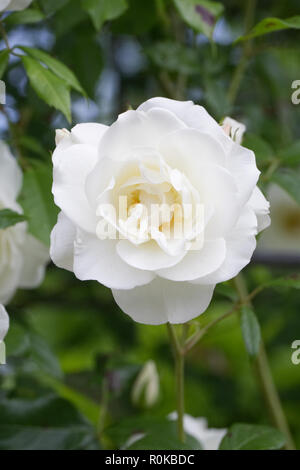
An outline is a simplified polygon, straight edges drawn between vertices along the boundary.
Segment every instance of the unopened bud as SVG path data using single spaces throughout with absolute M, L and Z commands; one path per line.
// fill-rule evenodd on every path
M 69 136 L 70 134 L 70 133 L 67 129 L 63 128 L 65 129 L 58 129 L 56 130 L 56 134 L 55 139 L 56 145 L 60 145 L 59 144 L 64 138 Z
M 146 363 L 138 375 L 133 386 L 132 393 L 132 402 L 136 405 L 142 406 L 148 408 L 152 407 L 157 401 L 159 396 L 159 378 L 155 362 L 151 360 Z
M 243 134 L 244 134 L 246 130 L 246 126 L 243 124 L 229 117 L 225 117 L 224 121 L 223 119 L 222 127 L 224 131 L 232 140 L 238 144 L 241 144 L 243 139 Z

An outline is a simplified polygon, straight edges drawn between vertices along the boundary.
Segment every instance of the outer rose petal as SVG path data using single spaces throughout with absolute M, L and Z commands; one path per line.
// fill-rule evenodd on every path
M 49 260 L 49 251 L 47 247 L 42 243 L 38 240 L 29 234 L 27 234 L 24 246 L 23 259 L 23 265 L 21 273 L 19 287 L 27 289 L 28 288 L 34 288 L 38 286 L 42 281 L 44 277 L 45 272 L 46 264 Z
M 0 198 L 1 202 L 6 204 L 10 206 L 12 202 L 14 203 L 20 191 L 22 184 L 22 173 L 18 165 L 16 160 L 11 153 L 9 148 L 4 142 L 0 141 L 0 169 L 1 167 L 0 176 Z
M 3 305 L 0 304 L 0 342 L 1 340 L 2 342 L 5 337 L 9 328 L 9 318 L 7 313 Z
M 222 128 L 209 114 L 203 107 L 196 105 L 191 101 L 184 102 L 157 97 L 149 100 L 142 104 L 137 110 L 148 111 L 154 108 L 158 108 L 167 109 L 172 112 L 185 123 L 188 128 L 197 129 L 203 132 L 210 134 L 218 143 L 222 145 L 224 150 L 227 155 L 227 160 L 226 167 L 232 173 L 235 178 L 242 198 L 241 205 L 243 205 L 249 198 L 255 186 L 259 176 L 259 172 L 256 166 L 255 157 L 253 152 L 237 144 L 226 134 Z
M 159 149 L 163 156 L 165 161 L 173 168 L 176 168 L 184 172 L 187 177 L 192 181 L 195 177 L 195 169 L 199 171 L 198 168 L 203 165 L 214 164 L 225 166 L 226 160 L 226 156 L 221 145 L 207 133 L 204 133 L 194 129 L 183 129 L 167 135 L 161 141 Z
M 231 148 L 232 142 L 230 138 L 225 133 L 221 127 L 209 114 L 202 106 L 196 105 L 191 101 L 178 101 L 166 98 L 157 97 L 148 100 L 140 106 L 139 106 L 137 110 L 147 112 L 153 108 L 159 108 L 166 109 L 173 113 L 181 120 L 185 123 L 188 128 L 197 129 L 203 132 L 210 134 L 214 139 L 219 141 L 224 146 L 224 150 Z
M 85 185 L 86 177 L 94 167 L 97 161 L 97 154 L 92 146 L 78 144 L 70 147 L 63 152 L 63 156 L 58 164 L 54 164 L 54 181 L 52 189 L 56 203 L 71 220 L 80 227 L 87 231 L 94 232 L 97 224 L 96 216 L 89 204 L 85 191 Z
M 110 288 L 121 289 L 131 289 L 137 286 L 148 284 L 152 280 L 154 276 L 151 272 L 139 270 L 132 267 L 125 263 L 118 255 L 116 249 L 116 240 L 100 240 L 95 236 L 79 231 L 75 242 L 74 261 L 74 272 L 77 278 L 81 280 L 95 280 Z
M 185 282 L 174 282 L 156 278 L 150 284 L 130 290 L 112 290 L 114 298 L 120 308 L 134 320 L 140 323 L 156 325 L 168 322 L 173 323 L 184 323 L 198 316 L 206 310 L 211 300 L 215 285 L 198 286 Z
M 96 123 L 83 123 L 75 126 L 70 132 L 65 129 L 60 129 L 56 131 L 56 142 L 57 146 L 53 153 L 52 159 L 55 164 L 59 162 L 60 159 L 64 157 L 64 150 L 74 145 L 79 144 L 85 144 L 94 147 L 96 152 L 101 139 L 108 128 L 108 126 Z
M 255 187 L 259 177 L 260 173 L 256 166 L 255 154 L 250 150 L 235 143 L 234 142 L 231 151 L 227 157 L 227 162 L 226 167 L 231 173 L 235 179 L 238 188 L 239 194 L 239 200 L 240 206 L 243 206 L 249 199 Z
M 243 213 L 232 232 L 228 236 L 226 240 L 226 257 L 222 265 L 214 272 L 207 276 L 202 277 L 192 282 L 196 284 L 207 284 L 224 282 L 236 276 L 250 261 L 256 246 L 257 220 L 253 210 L 249 208 L 245 208 Z
M 266 228 L 271 224 L 271 220 L 269 215 L 270 203 L 266 199 L 263 194 L 257 186 L 255 188 L 249 200 L 248 204 L 254 211 L 257 217 L 258 225 L 258 233 Z
M 99 148 L 100 157 L 104 156 L 119 161 L 123 161 L 131 156 L 132 150 L 137 147 L 145 147 L 156 148 L 163 136 L 174 131 L 185 128 L 184 123 L 177 118 L 174 114 L 166 110 L 153 108 L 147 113 L 132 111 L 128 111 L 120 115 L 118 119 L 109 129 L 104 135 Z
M 58 267 L 71 271 L 73 271 L 74 255 L 74 243 L 76 235 L 76 228 L 74 224 L 67 217 L 63 212 L 59 212 L 58 219 L 57 223 L 53 229 L 51 235 L 51 239 L 50 256 L 52 260 Z

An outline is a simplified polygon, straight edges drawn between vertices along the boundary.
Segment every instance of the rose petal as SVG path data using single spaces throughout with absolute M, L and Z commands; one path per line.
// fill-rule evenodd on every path
M 38 287 L 44 278 L 46 265 L 49 260 L 49 249 L 45 245 L 35 238 L 29 234 L 26 234 L 26 238 L 24 246 L 23 257 L 23 265 L 21 273 L 19 287 L 26 289 Z
M 255 188 L 248 202 L 248 204 L 254 211 L 257 217 L 258 225 L 258 233 L 266 228 L 271 224 L 271 220 L 269 214 L 270 207 L 270 203 L 266 199 L 263 194 L 257 186 Z
M 256 246 L 257 220 L 253 210 L 247 207 L 246 207 L 233 230 L 228 235 L 226 239 L 226 257 L 222 265 L 215 272 L 191 282 L 198 284 L 210 284 L 213 282 L 218 283 L 226 281 L 236 276 L 250 261 Z
M 160 278 L 156 278 L 148 285 L 129 290 L 112 290 L 114 298 L 120 308 L 134 320 L 140 323 L 156 325 L 168 322 L 173 323 L 184 323 L 198 316 L 206 310 L 211 300 L 213 292 L 215 286 L 198 286 L 183 282 L 174 282 L 165 280 Z
M 175 115 L 168 111 L 163 109 L 151 109 L 148 113 L 133 111 L 128 111 L 120 115 L 118 119 L 108 130 L 104 135 L 99 148 L 100 156 L 110 157 L 113 160 L 121 161 L 132 156 L 132 151 L 137 147 L 149 147 L 155 149 L 163 136 L 174 131 L 185 127 L 184 123 L 179 120 Z
M 197 129 L 201 131 L 209 134 L 223 145 L 225 151 L 231 148 L 232 142 L 230 138 L 226 134 L 221 127 L 203 107 L 195 104 L 191 101 L 178 101 L 166 98 L 156 97 L 144 102 L 137 110 L 139 110 L 147 112 L 154 108 L 159 108 L 168 110 L 176 115 L 180 120 L 184 122 L 186 126 L 193 129 Z
M 189 251 L 179 263 L 174 266 L 167 269 L 160 269 L 158 272 L 159 276 L 174 281 L 187 281 L 194 280 L 207 275 L 215 271 L 220 267 L 224 260 L 226 255 L 226 244 L 224 239 L 220 238 L 219 239 L 208 241 L 210 240 L 205 241 L 202 249 L 198 251 Z
M 153 279 L 154 275 L 149 271 L 138 270 L 128 265 L 121 259 L 116 250 L 116 240 L 101 240 L 80 230 L 75 243 L 74 270 L 75 276 L 81 280 L 95 280 L 110 288 L 121 289 L 129 289 L 149 283 Z
M 226 167 L 233 176 L 237 185 L 239 194 L 238 196 L 239 202 L 241 207 L 248 201 L 255 187 L 259 177 L 260 173 L 256 166 L 255 154 L 250 150 L 235 143 L 234 142 L 230 153 L 227 157 L 227 162 Z
M 52 260 L 58 267 L 71 271 L 73 271 L 74 253 L 74 243 L 76 235 L 76 228 L 74 224 L 67 217 L 63 212 L 59 212 L 57 223 L 52 230 L 51 237 L 50 256 Z
M 70 147 L 63 152 L 63 157 L 58 164 L 54 164 L 54 181 L 52 189 L 56 203 L 66 215 L 71 220 L 80 227 L 87 231 L 95 233 L 96 223 L 96 216 L 89 204 L 85 191 L 85 181 L 87 176 L 94 167 L 97 161 L 97 153 L 92 146 L 78 144 Z
M 140 245 L 135 245 L 126 240 L 120 240 L 117 245 L 117 251 L 121 258 L 129 265 L 139 269 L 154 271 L 166 267 L 174 266 L 176 264 L 182 259 L 185 254 L 185 251 L 176 256 L 169 255 L 159 247 L 155 241 L 151 241 Z
M 64 151 L 68 148 L 74 145 L 79 144 L 85 144 L 94 147 L 96 152 L 101 139 L 108 128 L 109 127 L 104 125 L 96 123 L 83 123 L 75 126 L 70 132 L 65 129 L 60 129 L 56 131 L 57 139 L 57 146 L 53 153 L 52 157 L 55 164 L 58 164 L 60 160 L 64 158 Z
M 172 133 L 164 137 L 161 142 L 159 149 L 165 160 L 172 168 L 176 168 L 185 173 L 185 174 L 192 182 L 195 178 L 195 174 L 200 166 L 213 163 L 218 165 L 225 166 L 226 156 L 222 146 L 213 138 L 209 134 L 193 129 L 184 129 Z

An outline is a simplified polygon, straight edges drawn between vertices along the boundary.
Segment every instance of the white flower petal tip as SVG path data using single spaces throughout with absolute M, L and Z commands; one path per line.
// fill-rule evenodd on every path
M 32 2 L 34 0 L 1 0 L 0 3 L 0 11 L 18 11 L 26 9 Z
M 57 146 L 61 143 L 63 139 L 70 136 L 70 132 L 66 129 L 65 128 L 63 129 L 57 129 L 55 135 L 55 142 Z
M 201 445 L 204 450 L 218 450 L 221 442 L 223 438 L 227 433 L 227 429 L 220 429 L 208 428 L 207 422 L 206 418 L 201 417 L 199 418 L 195 418 L 185 413 L 183 422 L 185 432 L 195 438 Z M 168 417 L 172 420 L 177 420 L 177 412 L 172 412 Z
M 238 144 L 242 144 L 243 136 L 246 131 L 246 126 L 242 123 L 239 122 L 230 117 L 225 117 L 222 124 L 222 127 L 224 131 L 232 140 Z
M 158 399 L 159 395 L 159 377 L 155 362 L 150 359 L 143 367 L 139 373 L 135 381 L 133 386 L 131 395 L 132 401 L 135 405 L 147 408 L 154 406 Z
M 3 341 L 8 331 L 9 327 L 9 317 L 6 310 L 3 305 L 0 304 L 0 342 Z
M 136 109 L 125 112 L 109 127 L 94 123 L 78 124 L 70 132 L 63 130 L 57 134 L 57 146 L 53 155 L 54 174 L 53 191 L 56 204 L 60 207 L 61 213 L 51 238 L 51 258 L 57 265 L 73 271 L 80 280 L 95 280 L 112 289 L 115 300 L 122 310 L 137 322 L 148 324 L 183 323 L 195 318 L 206 310 L 211 300 L 215 285 L 236 276 L 250 261 L 256 245 L 256 234 L 269 224 L 269 205 L 257 186 L 259 175 L 254 153 L 240 145 L 246 127 L 230 118 L 225 119 L 223 129 L 203 108 L 190 101 L 182 102 L 159 97 L 148 100 Z

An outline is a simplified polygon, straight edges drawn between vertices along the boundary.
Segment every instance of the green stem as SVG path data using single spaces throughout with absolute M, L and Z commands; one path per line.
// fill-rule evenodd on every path
M 259 383 L 261 389 L 265 400 L 269 409 L 271 418 L 274 424 L 279 430 L 285 434 L 286 438 L 286 450 L 296 450 L 295 446 L 283 408 L 274 382 L 268 361 L 267 356 L 263 342 L 261 342 L 261 347 L 257 357 L 254 362 L 254 366 Z M 247 303 L 250 304 L 249 299 L 247 302 L 248 294 L 246 283 L 241 273 L 234 280 L 236 289 L 243 304 Z
M 235 303 L 232 308 L 231 308 L 226 312 L 222 315 L 209 323 L 185 341 L 184 348 L 184 353 L 187 354 L 202 338 L 206 334 L 207 334 L 210 329 L 214 327 L 219 323 L 238 311 L 243 305 L 248 303 L 257 295 L 264 289 L 264 286 L 259 286 L 253 290 L 250 294 L 241 301 L 241 300 Z
M 166 32 L 170 29 L 170 22 L 166 9 L 165 5 L 164 0 L 155 0 L 157 13 L 163 25 Z
M 179 440 L 183 443 L 185 442 L 184 421 L 184 353 L 179 343 L 175 330 L 174 326 L 167 322 L 167 326 L 171 344 L 172 346 L 175 362 L 176 391 L 177 399 L 177 426 L 178 436 Z
M 228 90 L 227 97 L 229 104 L 233 105 L 235 101 L 247 66 L 249 56 L 251 52 L 251 41 L 245 41 L 243 45 L 242 55 L 239 62 L 237 66 Z M 252 28 L 254 21 L 256 2 L 256 0 L 248 0 L 246 7 L 245 16 L 245 33 L 248 33 L 251 28 Z

